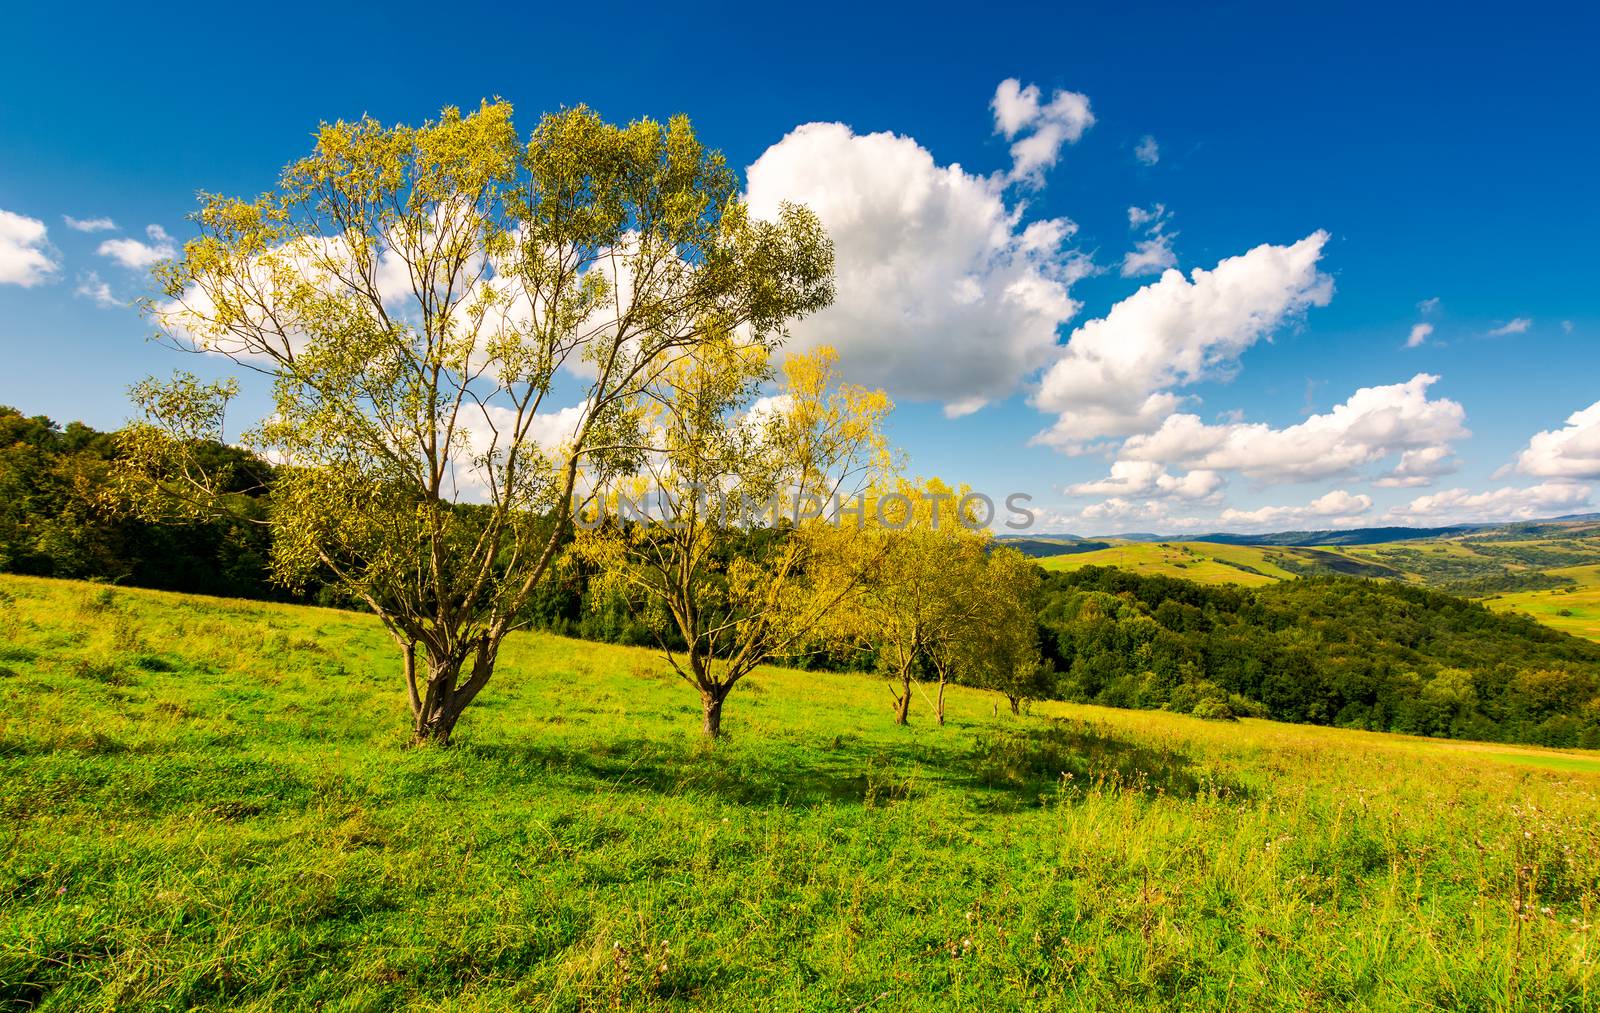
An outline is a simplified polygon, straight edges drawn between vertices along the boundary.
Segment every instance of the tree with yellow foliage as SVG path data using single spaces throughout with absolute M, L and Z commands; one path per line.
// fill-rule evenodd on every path
M 873 560 L 871 573 L 834 617 L 828 629 L 833 639 L 875 655 L 879 669 L 888 678 L 897 724 L 908 724 L 912 695 L 926 679 L 937 686 L 931 703 L 938 723 L 944 724 L 946 688 L 953 682 L 1022 693 L 1019 686 L 1039 671 L 1030 598 L 1039 581 L 1033 564 L 1012 549 L 996 548 L 969 489 L 951 487 L 935 477 L 921 483 L 902 478 L 874 492 L 865 525 L 855 534 Z
M 416 741 L 447 744 L 460 715 L 489 681 L 503 637 L 527 620 L 529 602 L 563 546 L 583 470 L 615 468 L 648 450 L 639 401 L 682 365 L 717 355 L 736 332 L 755 354 L 776 346 L 788 321 L 831 302 L 832 248 L 815 215 L 787 206 L 774 223 L 751 219 L 723 155 L 703 145 L 685 118 L 613 126 L 582 106 L 545 116 L 527 140 L 519 139 L 508 103 L 492 102 L 465 116 L 451 108 L 423 127 L 386 127 L 370 119 L 322 125 L 311 154 L 287 167 L 275 189 L 253 199 L 202 194 L 197 236 L 156 273 L 162 295 L 146 306 L 168 341 L 188 351 L 220 356 L 271 379 L 272 413 L 243 436 L 245 445 L 282 465 L 271 496 L 274 578 L 292 586 L 316 571 L 376 612 L 401 649 Z M 193 451 L 200 441 L 222 438 L 223 410 L 236 388 L 180 374 L 171 382 L 146 381 L 134 390 L 144 420 L 129 430 L 123 449 L 151 509 L 218 509 L 217 479 Z
M 653 630 L 671 667 L 701 696 L 704 734 L 719 737 L 725 701 L 735 686 L 759 664 L 795 649 L 860 582 L 866 568 L 843 561 L 824 567 L 822 557 L 845 543 L 835 535 L 836 504 L 854 499 L 889 463 L 882 423 L 891 406 L 884 392 L 839 383 L 831 348 L 787 359 L 779 395 L 759 400 L 756 395 L 770 375 L 766 348 L 730 337 L 705 344 L 664 372 L 642 400 L 642 426 L 656 445 L 631 468 L 602 478 L 602 493 L 576 541 L 577 551 L 599 566 L 601 586 L 618 589 L 654 620 Z

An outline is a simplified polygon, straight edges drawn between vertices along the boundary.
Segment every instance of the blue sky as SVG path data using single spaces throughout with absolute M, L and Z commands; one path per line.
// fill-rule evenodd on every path
M 453 5 L 446 25 L 435 6 L 321 12 L 303 24 L 219 6 L 153 13 L 93 3 L 54 11 L 30 4 L 8 15 L 7 59 L 0 62 L 0 404 L 111 428 L 126 419 L 128 384 L 191 362 L 145 340 L 152 328 L 119 303 L 141 293 L 141 274 L 101 247 L 120 238 L 159 250 L 165 234 L 183 240 L 196 190 L 253 194 L 306 147 L 317 121 L 362 115 L 409 123 L 496 94 L 514 103 L 525 131 L 541 112 L 583 101 L 614 121 L 682 112 L 737 166 L 766 165 L 751 200 L 808 196 L 824 216 L 869 208 L 839 227 L 841 304 L 796 337 L 839 345 L 846 368 L 897 397 L 894 436 L 919 472 L 1033 497 L 1056 531 L 1233 530 L 1548 516 L 1591 508 L 1600 459 L 1600 323 L 1593 250 L 1600 233 L 1597 14 L 1581 6 L 1307 8 L 1247 4 L 1020 8 L 729 7 L 677 13 L 614 6 L 553 11 Z M 888 236 L 905 237 L 889 269 L 868 272 Z M 116 229 L 77 231 L 64 218 L 114 220 Z M 1142 242 L 1146 261 L 1123 266 Z

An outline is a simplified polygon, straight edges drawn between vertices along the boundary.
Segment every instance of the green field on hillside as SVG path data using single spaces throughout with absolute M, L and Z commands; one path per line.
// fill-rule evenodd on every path
M 1201 542 L 1141 542 L 1122 544 L 1094 551 L 1045 557 L 1037 560 L 1046 570 L 1070 571 L 1089 565 L 1119 567 L 1146 575 L 1156 574 L 1177 577 L 1204 583 L 1235 583 L 1244 586 L 1258 586 L 1294 576 L 1266 558 L 1283 551 L 1275 548 L 1227 545 Z
M 1509 539 L 1494 536 L 1440 538 L 1354 546 L 1318 547 L 1241 546 L 1204 542 L 1130 542 L 1095 551 L 1043 557 L 1037 560 L 1046 570 L 1069 571 L 1090 565 L 1119 567 L 1145 575 L 1155 574 L 1214 584 L 1230 583 L 1254 587 L 1312 572 L 1350 572 L 1366 576 L 1385 576 L 1377 570 L 1362 574 L 1360 567 L 1386 568 L 1394 579 L 1483 598 L 1491 608 L 1522 612 L 1554 628 L 1600 642 L 1600 539 L 1586 536 Z M 1524 590 L 1513 589 L 1520 584 L 1537 585 Z
M 1600 641 L 1600 564 L 1549 570 L 1552 575 L 1569 577 L 1574 583 L 1564 588 L 1499 595 L 1485 601 L 1489 607 L 1500 610 L 1523 612 L 1552 627 L 1574 635 Z
M 732 695 L 720 744 L 700 740 L 697 699 L 651 652 L 526 634 L 507 641 L 500 670 L 447 749 L 412 749 L 394 649 L 373 618 L 343 613 L 0 576 L 0 807 L 8 835 L 0 880 L 0 1005 L 14 1009 L 450 1010 L 652 1008 L 749 1010 L 1068 1009 L 1599 1009 L 1600 755 L 1052 704 L 1017 718 L 993 695 L 956 690 L 943 729 L 919 696 L 907 729 L 892 724 L 887 691 L 875 677 L 765 669 Z

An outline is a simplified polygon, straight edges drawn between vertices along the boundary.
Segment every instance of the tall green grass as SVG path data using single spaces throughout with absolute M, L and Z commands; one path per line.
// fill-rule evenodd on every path
M 854 1010 L 969 1009 L 1597 1009 L 1600 777 L 1587 754 L 1442 742 L 1250 721 L 1223 725 L 1170 715 L 1043 704 L 1019 719 L 995 696 L 957 691 L 942 730 L 919 697 L 909 729 L 893 725 L 887 689 L 869 677 L 764 669 L 734 693 L 717 746 L 700 741 L 697 697 L 648 652 L 532 635 L 512 638 L 491 687 L 462 720 L 455 749 L 410 749 L 398 663 L 378 624 L 361 615 L 0 577 L 0 828 L 0 1003 L 15 1009 L 451 1010 L 664 1008 Z

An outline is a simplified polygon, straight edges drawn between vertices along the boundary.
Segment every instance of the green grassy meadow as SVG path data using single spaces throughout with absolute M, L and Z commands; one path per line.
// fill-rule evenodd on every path
M 1212 723 L 1175 715 L 1043 703 L 1017 718 L 992 694 L 954 689 L 945 728 L 918 697 L 909 729 L 892 724 L 889 692 L 873 677 L 766 669 L 734 691 L 717 745 L 700 740 L 698 700 L 651 652 L 529 634 L 508 640 L 496 678 L 463 719 L 452 749 L 412 749 L 395 650 L 374 619 L 346 613 L 0 576 L 0 803 L 6 842 L 0 870 L 0 1007 L 21 1010 L 538 1010 L 1293 1009 L 1600 1010 L 1600 754 L 1422 739 L 1266 722 Z
M 1485 604 L 1492 609 L 1522 612 L 1545 624 L 1573 635 L 1600 641 L 1600 564 L 1549 570 L 1550 574 L 1570 577 L 1575 583 L 1565 588 L 1504 594 L 1487 600 Z
M 1269 555 L 1286 551 L 1281 549 L 1199 542 L 1130 542 L 1099 550 L 1039 558 L 1037 562 L 1047 570 L 1070 571 L 1086 566 L 1114 566 L 1145 575 L 1161 575 L 1181 578 L 1203 583 L 1235 583 L 1244 586 L 1259 586 L 1295 576 L 1267 559 Z M 1259 572 L 1252 572 L 1231 564 L 1241 564 Z

